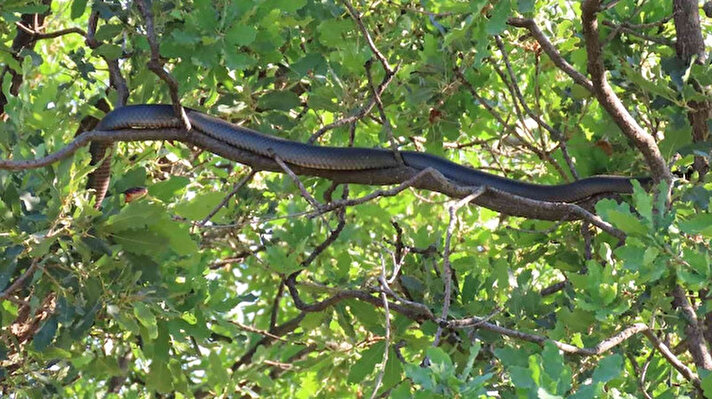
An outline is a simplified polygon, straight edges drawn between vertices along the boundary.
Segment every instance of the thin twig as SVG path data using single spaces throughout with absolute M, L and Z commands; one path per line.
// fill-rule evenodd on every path
M 32 276 L 39 265 L 39 258 L 35 258 L 30 265 L 26 271 L 19 277 L 8 287 L 0 294 L 0 299 L 10 300 L 10 295 L 20 288 L 29 277 Z
M 71 34 L 78 34 L 85 37 L 87 33 L 82 29 L 78 27 L 73 27 L 59 30 L 51 32 L 42 32 L 38 30 L 34 30 L 31 28 L 16 20 L 15 25 L 22 30 L 33 36 L 33 40 L 38 40 L 56 38 L 64 35 Z
M 295 184 L 299 189 L 303 197 L 318 211 L 324 207 L 306 190 L 306 189 L 298 177 L 280 157 L 274 153 L 273 158 L 278 165 L 288 174 Z
M 543 50 L 557 67 L 573 79 L 577 83 L 591 92 L 593 91 L 593 84 L 585 75 L 575 69 L 572 65 L 568 63 L 551 42 L 541 30 L 533 19 L 523 18 L 509 18 L 507 23 L 512 26 L 524 28 L 528 30 L 537 41 Z
M 382 65 L 386 73 L 392 75 L 394 72 L 393 68 L 390 66 L 386 58 L 379 50 L 376 46 L 368 30 L 365 26 L 361 18 L 361 16 L 352 6 L 348 0 L 342 0 L 342 2 L 347 9 L 354 20 L 358 26 L 365 38 L 371 50 Z
M 223 198 L 221 202 L 214 207 L 210 212 L 202 221 L 198 223 L 198 226 L 201 227 L 205 225 L 219 210 L 223 208 L 232 197 L 246 184 L 256 175 L 257 171 L 253 170 L 249 170 L 251 171 L 241 179 L 234 185 L 232 190 Z
M 378 373 L 373 391 L 370 398 L 373 399 L 375 398 L 380 387 L 386 371 L 387 364 L 389 357 L 389 351 L 391 343 L 391 335 L 390 328 L 391 330 L 390 312 L 387 297 L 385 293 L 381 293 L 385 318 L 385 346 L 382 363 L 382 366 Z M 386 276 L 386 261 L 381 253 L 381 274 L 379 281 L 381 287 L 385 289 L 389 288 Z
M 191 123 L 184 108 L 182 107 L 178 91 L 178 83 L 172 75 L 164 69 L 160 56 L 159 47 L 156 37 L 154 27 L 153 15 L 150 2 L 147 6 L 146 0 L 134 0 L 144 18 L 146 26 L 146 36 L 149 43 L 151 54 L 151 58 L 148 64 L 148 68 L 153 72 L 168 85 L 169 91 L 174 109 L 175 114 L 181 120 L 183 127 L 187 130 L 191 130 Z
M 452 289 L 452 266 L 450 260 L 451 244 L 452 236 L 457 220 L 456 213 L 459 209 L 485 192 L 485 187 L 479 187 L 470 194 L 449 207 L 449 221 L 447 229 L 443 257 L 443 266 L 444 296 L 440 320 L 446 321 L 448 316 Z M 442 326 L 439 325 L 432 345 L 435 347 L 439 346 L 440 340 L 442 333 Z
M 389 119 L 385 112 L 384 107 L 379 94 L 373 84 L 371 72 L 371 63 L 369 59 L 365 65 L 368 86 L 369 86 L 372 95 L 376 102 L 376 105 L 382 120 L 384 129 L 391 147 L 391 149 L 395 158 L 400 165 L 404 165 L 405 164 L 398 148 L 397 142 L 395 140 Z
M 505 48 L 500 36 L 495 34 L 495 40 L 498 47 L 499 48 L 511 81 L 514 94 L 524 110 L 531 118 L 535 120 L 537 124 L 549 132 L 553 138 L 559 142 L 563 157 L 570 171 L 575 179 L 578 181 L 579 177 L 575 167 L 567 149 L 565 136 L 557 129 L 554 128 L 547 123 L 536 113 L 530 108 L 525 100 L 518 83 Z M 566 180 L 568 180 L 568 176 L 564 174 L 562 177 Z
M 659 44 L 673 48 L 675 48 L 675 42 L 671 40 L 657 36 L 653 36 L 641 33 L 636 30 L 626 23 L 616 24 L 610 21 L 605 21 L 605 20 L 601 23 L 604 25 L 614 29 L 614 32 L 623 32 L 635 37 L 651 42 Z

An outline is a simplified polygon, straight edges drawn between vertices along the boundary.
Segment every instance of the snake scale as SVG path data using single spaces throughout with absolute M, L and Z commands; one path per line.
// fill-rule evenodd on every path
M 277 156 L 288 164 L 307 168 L 340 171 L 360 171 L 365 172 L 402 166 L 391 150 L 372 148 L 316 146 L 275 137 L 236 125 L 200 112 L 185 108 L 193 128 L 225 145 L 270 158 Z M 593 176 L 567 184 L 555 185 L 531 184 L 491 174 L 467 167 L 427 153 L 408 151 L 400 151 L 404 164 L 416 170 L 423 170 L 430 167 L 440 172 L 443 176 L 459 185 L 492 187 L 511 194 L 539 201 L 575 203 L 600 194 L 632 192 L 632 180 L 638 180 L 645 186 L 650 178 L 635 178 L 615 176 Z M 108 113 L 95 129 L 105 131 L 128 129 L 173 129 L 182 127 L 182 122 L 175 116 L 172 105 L 158 104 L 127 105 Z

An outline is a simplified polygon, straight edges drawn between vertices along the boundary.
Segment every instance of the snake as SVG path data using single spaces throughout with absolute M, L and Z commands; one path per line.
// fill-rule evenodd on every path
M 601 175 L 588 177 L 569 183 L 554 185 L 537 184 L 520 181 L 492 174 L 453 162 L 441 157 L 418 151 L 397 151 L 379 148 L 322 146 L 298 142 L 259 132 L 189 108 L 183 108 L 193 129 L 218 141 L 227 147 L 236 148 L 273 159 L 279 157 L 284 163 L 310 169 L 366 173 L 370 171 L 407 166 L 420 172 L 430 167 L 458 186 L 484 186 L 529 199 L 548 202 L 577 203 L 598 195 L 611 194 L 627 194 L 633 192 L 633 181 L 637 179 L 644 187 L 652 181 L 647 177 L 632 177 Z M 120 107 L 106 114 L 95 130 L 108 131 L 126 129 L 175 129 L 184 127 L 183 121 L 176 116 L 172 104 L 139 104 Z

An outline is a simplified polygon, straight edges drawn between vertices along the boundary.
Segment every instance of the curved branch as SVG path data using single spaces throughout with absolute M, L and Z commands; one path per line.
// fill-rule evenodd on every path
M 469 318 L 445 322 L 446 327 L 453 328 L 482 328 L 506 336 L 542 345 L 548 341 L 565 353 L 583 356 L 593 356 L 602 354 L 621 344 L 636 334 L 641 333 L 653 344 L 675 369 L 694 385 L 701 392 L 701 382 L 698 376 L 675 356 L 665 344 L 657 338 L 652 330 L 644 324 L 636 323 L 622 330 L 592 347 L 581 348 L 573 345 L 550 339 L 547 337 L 523 332 L 506 328 L 488 322 L 483 318 L 475 316 Z
M 672 182 L 672 175 L 663 158 L 653 136 L 642 129 L 624 106 L 609 84 L 605 75 L 606 71 L 603 62 L 603 56 L 599 36 L 597 16 L 600 5 L 600 0 L 585 0 L 582 5 L 582 23 L 588 59 L 587 66 L 593 85 L 593 92 L 599 102 L 624 133 L 642 153 L 649 167 L 656 182 L 661 181 Z
M 511 26 L 524 28 L 528 30 L 537 41 L 543 50 L 549 57 L 556 66 L 570 77 L 577 83 L 591 92 L 593 92 L 593 85 L 591 81 L 580 72 L 575 69 L 572 65 L 568 63 L 544 34 L 533 19 L 523 18 L 509 18 L 507 22 Z

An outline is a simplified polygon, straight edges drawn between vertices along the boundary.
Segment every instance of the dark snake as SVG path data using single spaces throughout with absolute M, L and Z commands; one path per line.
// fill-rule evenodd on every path
M 263 134 L 187 108 L 186 112 L 193 129 L 229 146 L 270 158 L 280 157 L 287 164 L 313 169 L 339 171 L 369 171 L 402 166 L 392 150 L 373 148 L 319 146 L 297 142 Z M 646 186 L 651 178 L 634 178 L 615 176 L 593 176 L 570 183 L 558 185 L 544 185 L 527 183 L 491 174 L 457 164 L 440 157 L 421 152 L 399 151 L 406 166 L 420 171 L 432 167 L 454 183 L 464 186 L 483 186 L 495 188 L 518 196 L 541 201 L 575 203 L 600 194 L 631 193 L 633 189 L 632 180 L 637 180 Z M 184 124 L 175 116 L 172 105 L 145 104 L 125 106 L 108 113 L 95 129 L 100 130 L 181 128 Z

